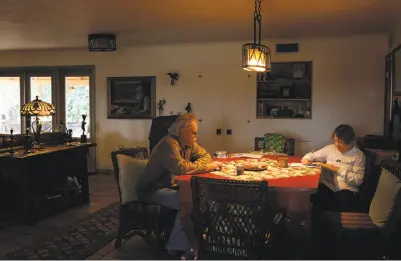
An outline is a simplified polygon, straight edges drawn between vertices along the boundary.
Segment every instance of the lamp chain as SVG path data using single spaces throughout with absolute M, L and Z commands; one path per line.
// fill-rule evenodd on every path
M 262 0 L 255 0 L 255 17 L 258 22 L 261 22 L 261 4 Z

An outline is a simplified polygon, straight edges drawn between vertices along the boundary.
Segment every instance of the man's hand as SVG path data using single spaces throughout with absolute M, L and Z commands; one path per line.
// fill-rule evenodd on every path
M 312 162 L 312 160 L 305 158 L 304 157 L 301 161 L 302 164 L 307 165 L 311 164 Z
M 214 161 L 213 162 L 208 164 L 208 169 L 212 170 L 212 171 L 214 170 L 218 170 L 222 168 L 220 167 L 224 164 L 222 162 Z

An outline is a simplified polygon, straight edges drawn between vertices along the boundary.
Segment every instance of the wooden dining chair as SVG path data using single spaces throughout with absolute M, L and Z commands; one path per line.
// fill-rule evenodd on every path
M 268 192 L 268 182 L 242 181 L 205 178 L 194 176 L 191 180 L 193 206 L 192 219 L 194 223 L 196 237 L 199 241 L 199 254 L 201 259 L 264 259 L 273 254 L 274 236 L 273 215 L 269 209 L 267 200 Z

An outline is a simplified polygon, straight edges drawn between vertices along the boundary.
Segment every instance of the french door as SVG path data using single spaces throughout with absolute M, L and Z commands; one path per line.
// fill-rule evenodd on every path
M 59 99 L 60 97 L 59 106 L 59 118 L 64 120 L 67 129 L 72 129 L 72 137 L 79 138 L 82 134 L 86 135 L 88 140 L 94 140 L 94 122 L 92 122 L 94 117 L 94 102 L 92 89 L 93 81 L 92 73 L 86 70 L 67 70 L 67 69 L 60 72 L 59 77 L 59 84 L 60 88 Z M 82 115 L 86 115 L 84 130 L 82 127 L 82 123 L 83 119 Z
M 24 126 L 23 120 L 20 114 L 20 109 L 21 105 L 25 103 L 24 86 L 24 73 L 0 72 L 0 134 L 4 134 L 8 135 L 12 129 L 14 134 L 20 134 Z

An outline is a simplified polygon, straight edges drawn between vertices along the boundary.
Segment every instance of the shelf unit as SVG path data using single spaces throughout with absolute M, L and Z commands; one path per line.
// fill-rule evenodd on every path
M 272 63 L 271 71 L 266 73 L 258 73 L 257 78 L 257 98 L 256 114 L 257 118 L 275 118 L 298 119 L 312 119 L 312 61 L 298 61 L 296 62 L 282 62 Z

